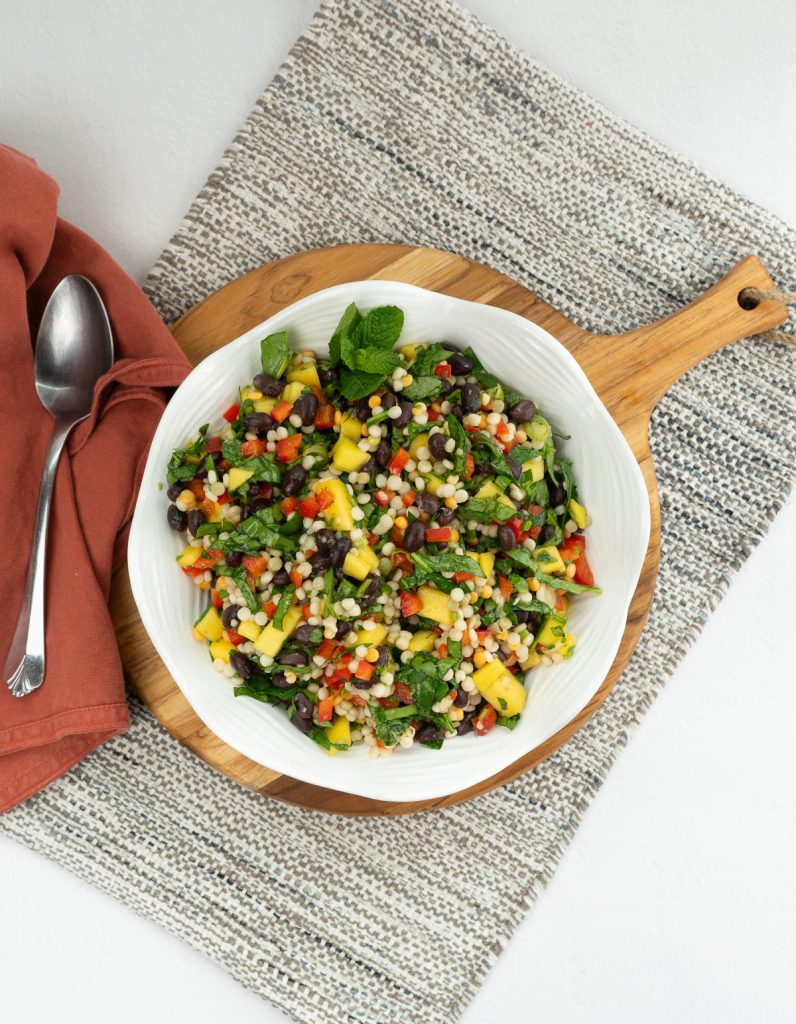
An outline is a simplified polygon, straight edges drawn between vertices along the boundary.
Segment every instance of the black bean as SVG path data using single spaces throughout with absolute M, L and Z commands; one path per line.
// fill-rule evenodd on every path
M 340 537 L 335 542 L 329 554 L 331 565 L 337 568 L 342 567 L 346 556 L 351 548 L 351 542 L 349 538 L 345 537 Z
M 388 410 L 396 405 L 398 401 L 397 397 L 393 392 L 388 390 L 381 397 L 381 405 L 384 410 Z
M 187 526 L 187 516 L 185 512 L 180 510 L 174 503 L 168 507 L 167 514 L 167 522 L 171 529 L 179 532 L 185 530 Z
M 548 485 L 549 503 L 551 508 L 555 508 L 565 503 L 566 499 L 566 490 L 561 486 L 553 484 L 554 485 Z
M 221 616 L 223 626 L 228 629 L 233 628 L 238 617 L 238 606 L 233 604 L 223 609 Z
M 386 438 L 382 438 L 377 447 L 374 456 L 377 465 L 382 468 L 386 467 L 390 461 L 392 456 L 391 447 Z
M 458 352 L 460 347 L 459 344 L 448 340 L 443 340 L 438 343 L 445 349 L 452 352 Z
M 256 375 L 253 381 L 254 387 L 267 397 L 277 397 L 281 395 L 284 386 L 282 382 L 266 374 L 262 373 Z
M 450 414 L 456 419 L 461 421 L 464 415 L 464 411 L 460 403 L 456 403 L 451 406 Z
M 208 453 L 215 466 L 217 466 L 223 460 L 223 456 L 221 451 L 215 451 L 217 452 Z
M 318 551 L 309 558 L 309 562 L 312 568 L 313 574 L 319 574 L 323 572 L 329 567 L 331 563 L 329 555 L 326 553 Z
M 423 743 L 431 743 L 439 741 L 442 737 L 442 733 L 438 727 L 431 723 L 427 723 L 422 725 L 415 735 L 414 739 L 418 742 Z
M 454 387 L 450 380 L 446 378 L 441 378 L 440 380 L 441 390 L 438 397 L 444 397 L 448 395 L 454 388 Z
M 478 412 L 481 404 L 481 390 L 477 385 L 468 383 L 463 385 L 461 389 L 461 406 L 464 412 L 470 414 Z
M 514 533 L 510 527 L 505 524 L 500 524 L 497 529 L 497 540 L 502 550 L 507 551 L 513 550 L 516 545 L 516 538 Z
M 541 530 L 538 539 L 538 544 L 543 544 L 551 540 L 556 532 L 556 527 L 551 524 L 545 524 Z
M 359 472 L 363 472 L 372 475 L 376 472 L 377 464 L 375 459 L 372 455 L 359 469 Z
M 255 673 L 256 667 L 252 661 L 244 655 L 238 652 L 232 652 L 230 655 L 230 663 L 238 675 L 244 679 L 248 678 Z
M 365 606 L 372 604 L 380 594 L 382 578 L 379 573 L 373 573 L 367 577 L 369 584 L 367 588 L 360 597 L 361 604 Z
M 434 515 L 438 511 L 441 501 L 428 491 L 421 491 L 417 493 L 415 503 L 419 511 L 430 515 Z
M 454 376 L 465 376 L 473 371 L 473 360 L 468 356 L 460 352 L 456 352 L 451 355 L 448 360 L 452 372 Z
M 319 402 L 317 398 L 314 394 L 303 394 L 295 402 L 293 408 L 293 412 L 301 418 L 302 426 L 310 426 L 314 424 Z
M 398 404 L 401 411 L 400 416 L 393 420 L 392 419 L 393 426 L 401 428 L 406 426 L 411 420 L 413 415 L 412 410 L 412 403 L 406 401 L 402 401 Z
M 301 464 L 297 464 L 290 467 L 284 474 L 281 481 L 281 487 L 284 495 L 289 496 L 297 494 L 304 486 L 308 474 Z
M 457 690 L 457 694 L 454 700 L 454 705 L 461 708 L 467 705 L 469 701 L 469 693 L 462 688 Z
M 316 544 L 319 551 L 326 552 L 331 548 L 335 540 L 335 534 L 329 529 L 324 526 L 315 536 Z
M 311 641 L 314 627 L 306 623 L 305 623 L 296 628 L 293 638 L 298 644 L 309 644 Z
M 528 616 L 526 624 L 529 631 L 534 634 L 538 631 L 541 626 L 544 617 L 539 612 L 530 612 Z
M 378 681 L 375 677 L 375 673 L 370 680 L 365 681 L 355 677 L 352 679 L 348 685 L 353 686 L 360 690 L 368 690 Z
M 260 495 L 262 486 L 264 486 L 259 483 L 255 482 L 253 483 L 249 483 L 249 490 L 248 495 L 250 499 L 254 499 Z
M 505 663 L 510 655 L 500 647 L 496 653 L 498 660 Z
M 308 655 L 304 652 L 297 651 L 293 652 L 288 652 L 280 655 L 277 660 L 279 664 L 291 666 L 302 666 L 308 664 Z
M 337 625 L 336 630 L 335 639 L 340 640 L 344 638 L 350 630 L 351 628 L 350 624 L 344 621 L 340 621 Z
M 452 522 L 456 514 L 455 510 L 448 508 L 445 506 L 440 509 L 436 517 L 436 523 L 440 526 L 447 526 Z
M 294 714 L 290 720 L 293 725 L 300 731 L 305 734 L 313 729 L 313 723 L 311 718 L 305 718 L 298 714 Z
M 246 504 L 240 504 L 240 521 L 244 521 L 250 517 L 252 513 L 252 507 Z
M 362 422 L 366 422 L 372 415 L 372 410 L 369 403 L 369 396 L 360 399 L 355 406 L 355 417 Z
M 389 657 L 389 653 L 386 647 L 379 645 L 376 649 L 378 653 L 378 658 L 374 665 L 378 668 L 382 668 L 388 663 Z
M 244 425 L 246 430 L 259 434 L 266 433 L 277 428 L 277 422 L 267 413 L 263 412 L 255 412 L 246 416 L 244 420 Z
M 516 462 L 511 457 L 507 457 L 506 461 L 515 479 L 519 480 L 522 474 L 522 469 L 521 465 Z M 517 506 L 521 508 L 521 504 Z
M 208 474 L 208 470 L 203 460 L 201 463 L 196 466 L 195 473 L 195 478 L 199 480 L 205 480 Z
M 262 510 L 270 506 L 270 501 L 264 498 L 257 497 L 254 501 L 252 507 L 255 512 Z
M 338 374 L 337 370 L 330 367 L 322 367 L 318 366 L 318 372 L 319 378 L 322 385 L 326 385 L 332 383 L 338 379 Z
M 204 515 L 200 509 L 193 509 L 187 513 L 187 527 L 191 534 L 195 537 L 199 528 L 204 524 Z
M 176 501 L 183 489 L 183 484 L 179 483 L 176 483 L 169 486 L 167 490 L 167 496 L 170 501 Z
M 310 699 L 304 693 L 299 691 L 294 698 L 294 703 L 297 714 L 303 718 L 311 719 L 314 711 L 314 705 Z
M 402 547 L 408 552 L 418 552 L 425 542 L 425 525 L 418 519 L 410 523 L 404 531 Z
M 278 671 L 272 675 L 270 680 L 273 686 L 278 689 L 290 689 L 294 684 L 288 683 L 285 672 Z
M 471 717 L 466 717 L 461 720 L 456 728 L 457 735 L 461 736 L 473 731 L 473 723 Z
M 536 408 L 535 403 L 527 399 L 522 399 L 511 407 L 509 414 L 511 421 L 515 423 L 520 423 L 528 421 L 532 419 L 536 412 Z
M 515 610 L 515 614 L 517 621 L 517 625 L 523 625 L 527 623 L 531 613 L 524 609 L 519 608 Z
M 243 557 L 243 552 L 237 551 L 230 551 L 225 553 L 224 560 L 226 565 L 232 569 L 241 565 Z
M 436 459 L 441 460 L 445 459 L 447 454 L 445 446 L 446 444 L 446 437 L 441 432 L 437 431 L 430 435 L 428 446 L 431 455 Z

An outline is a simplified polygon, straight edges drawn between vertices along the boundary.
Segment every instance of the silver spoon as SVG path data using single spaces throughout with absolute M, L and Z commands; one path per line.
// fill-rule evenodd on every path
M 49 299 L 39 329 L 35 353 L 35 386 L 41 402 L 55 420 L 46 452 L 34 528 L 32 552 L 21 608 L 3 673 L 12 694 L 18 697 L 27 695 L 43 683 L 45 672 L 45 573 L 47 532 L 51 498 L 58 462 L 65 442 L 72 428 L 90 414 L 95 383 L 113 364 L 113 341 L 109 320 L 102 300 L 91 282 L 79 275 L 70 275 L 60 282 Z

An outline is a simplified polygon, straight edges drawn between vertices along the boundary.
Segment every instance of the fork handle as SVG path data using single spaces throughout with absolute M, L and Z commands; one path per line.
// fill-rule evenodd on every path
M 45 673 L 45 588 L 47 533 L 51 501 L 57 467 L 66 439 L 75 422 L 71 420 L 56 419 L 51 433 L 46 451 L 34 527 L 33 543 L 23 597 L 13 638 L 3 671 L 3 675 L 12 694 L 18 697 L 26 696 L 42 684 Z

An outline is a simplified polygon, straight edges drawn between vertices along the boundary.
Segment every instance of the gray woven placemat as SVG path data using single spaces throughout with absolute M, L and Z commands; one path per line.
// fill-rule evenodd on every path
M 653 434 L 664 511 L 661 578 L 647 629 L 624 677 L 591 723 L 534 773 L 468 805 L 405 819 L 335 821 L 260 798 L 215 773 L 170 738 L 136 702 L 130 734 L 107 743 L 70 774 L 0 820 L 0 829 L 66 866 L 189 942 L 304 1024 L 432 1024 L 456 1019 L 552 871 L 618 752 L 787 494 L 796 464 L 796 349 L 751 339 L 709 358 L 671 390 L 655 414 Z M 456 250 L 512 275 L 585 327 L 612 332 L 657 319 L 690 300 L 747 252 L 758 252 L 781 287 L 796 287 L 796 232 L 612 115 L 445 0 L 342 1 L 323 8 L 262 97 L 150 276 L 148 290 L 164 317 L 170 320 L 224 282 L 266 261 L 309 247 L 368 240 L 412 242 Z

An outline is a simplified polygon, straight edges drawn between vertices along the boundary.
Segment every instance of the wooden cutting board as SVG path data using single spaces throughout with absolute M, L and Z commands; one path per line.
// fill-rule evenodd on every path
M 488 267 L 447 252 L 408 246 L 370 244 L 348 245 L 302 253 L 259 268 L 227 285 L 185 314 L 173 327 L 174 335 L 193 364 L 293 302 L 323 288 L 353 280 L 374 279 L 401 281 L 469 300 L 503 307 L 536 322 L 556 337 L 575 356 L 628 441 L 640 465 L 649 491 L 651 526 L 649 546 L 620 646 L 610 671 L 592 700 L 571 722 L 544 743 L 484 782 L 449 796 L 423 802 L 397 803 L 367 799 L 303 783 L 255 763 L 225 744 L 200 721 L 161 662 L 140 622 L 124 568 L 114 580 L 111 607 L 124 665 L 142 699 L 168 731 L 214 768 L 266 795 L 308 808 L 347 814 L 401 814 L 462 802 L 514 779 L 552 754 L 588 720 L 610 692 L 623 670 L 641 633 L 653 597 L 659 557 L 660 517 L 656 479 L 647 439 L 650 416 L 659 398 L 688 369 L 725 344 L 770 329 L 786 320 L 787 308 L 778 301 L 740 302 L 743 288 L 772 289 L 772 281 L 757 257 L 748 256 L 694 303 L 663 321 L 616 336 L 595 335 L 581 329 L 519 284 Z

